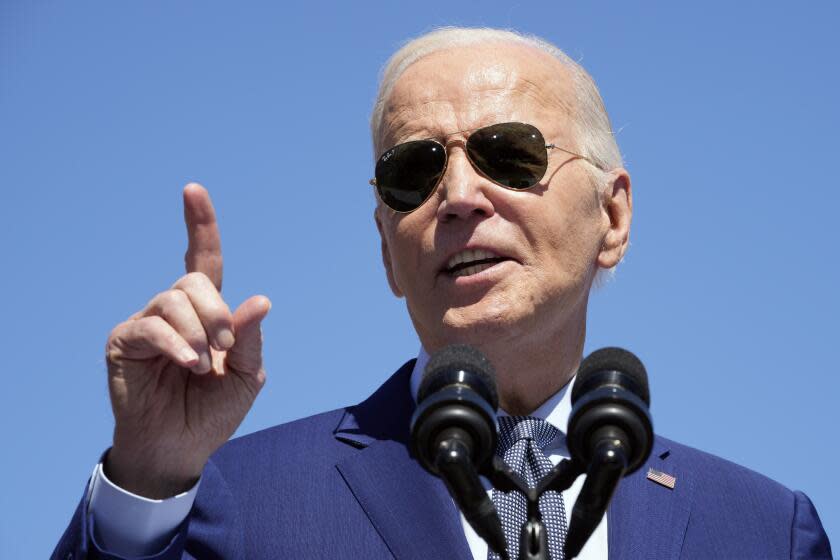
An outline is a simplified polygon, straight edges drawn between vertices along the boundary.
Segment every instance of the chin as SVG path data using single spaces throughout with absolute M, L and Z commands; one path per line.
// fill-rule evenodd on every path
M 520 310 L 516 310 L 505 308 L 496 308 L 484 309 L 477 306 L 472 306 L 465 308 L 452 308 L 445 313 L 442 321 L 443 333 L 449 343 L 464 343 L 476 345 L 480 345 L 507 338 L 516 333 L 528 315 Z

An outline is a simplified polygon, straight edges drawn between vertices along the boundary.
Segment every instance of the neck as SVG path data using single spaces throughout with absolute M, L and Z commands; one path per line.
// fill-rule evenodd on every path
M 546 336 L 536 337 L 532 334 L 540 329 L 526 329 L 518 334 L 501 338 L 497 336 L 490 340 L 450 340 L 439 344 L 429 343 L 421 337 L 421 341 L 428 352 L 432 353 L 447 344 L 462 342 L 473 345 L 486 356 L 496 371 L 500 407 L 511 415 L 529 415 L 570 381 L 574 375 L 581 361 L 586 331 L 586 305 L 581 310 L 555 329 L 546 330 Z
M 501 408 L 513 415 L 528 415 L 563 387 L 572 379 L 580 363 L 585 339 L 585 316 L 579 323 L 546 340 L 534 341 L 522 341 L 519 345 L 499 344 L 490 345 L 482 350 L 496 369 L 500 403 Z

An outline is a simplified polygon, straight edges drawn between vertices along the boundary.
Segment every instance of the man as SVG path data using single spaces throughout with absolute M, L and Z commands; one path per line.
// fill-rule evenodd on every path
M 110 393 L 116 421 L 113 446 L 104 456 L 54 557 L 259 558 L 488 558 L 487 547 L 461 518 L 441 482 L 424 471 L 408 451 L 408 425 L 423 367 L 430 354 L 451 343 L 467 343 L 483 351 L 497 371 L 501 408 L 508 414 L 526 416 L 553 434 L 534 451 L 535 435 L 524 438 L 523 447 L 556 464 L 566 453 L 563 435 L 569 410 L 569 391 L 583 351 L 588 293 L 596 276 L 617 266 L 628 246 L 632 206 L 631 188 L 597 90 L 587 74 L 555 48 L 538 40 L 496 30 L 443 29 L 414 40 L 394 55 L 386 69 L 371 122 L 376 155 L 376 223 L 381 236 L 383 261 L 391 290 L 405 302 L 424 349 L 417 360 L 408 362 L 364 403 L 267 430 L 224 444 L 242 420 L 264 382 L 259 325 L 271 306 L 267 298 L 255 295 L 231 313 L 221 297 L 222 268 L 219 235 L 208 193 L 196 184 L 183 192 L 189 241 L 186 275 L 111 333 L 107 347 Z M 582 552 L 582 558 L 772 558 L 830 557 L 829 543 L 808 498 L 742 468 L 658 437 L 647 465 L 621 483 L 607 515 Z M 580 488 L 580 481 L 556 500 L 556 525 L 549 524 L 552 555 L 558 559 L 569 510 Z M 516 559 L 515 523 L 505 523 L 511 554 Z M 672 477 L 660 484 L 645 477 L 651 467 Z

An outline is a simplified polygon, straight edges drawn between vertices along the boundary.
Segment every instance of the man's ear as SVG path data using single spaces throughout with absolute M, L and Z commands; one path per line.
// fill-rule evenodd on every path
M 374 218 L 380 235 L 381 243 L 381 249 L 383 264 L 385 269 L 387 280 L 391 290 L 396 297 L 400 298 L 404 295 L 397 283 L 394 274 L 389 248 L 380 215 L 380 206 L 374 210 Z
M 607 269 L 615 267 L 622 259 L 629 245 L 629 238 L 632 213 L 632 194 L 630 177 L 627 171 L 621 167 L 609 172 L 607 182 L 602 197 L 602 207 L 608 222 L 608 228 L 604 235 L 602 246 L 597 259 L 598 266 Z

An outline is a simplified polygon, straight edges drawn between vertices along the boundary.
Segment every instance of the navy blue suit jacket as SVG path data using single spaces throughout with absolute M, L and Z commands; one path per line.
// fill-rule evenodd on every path
M 408 424 L 414 405 L 408 384 L 414 361 L 409 362 L 362 404 L 307 418 L 232 440 L 218 451 L 206 466 L 194 507 L 166 549 L 154 559 L 392 559 L 472 559 L 458 513 L 443 484 L 421 468 L 408 452 Z M 829 543 L 814 508 L 807 497 L 737 465 L 658 437 L 647 465 L 621 482 L 607 513 L 610 559 L 746 559 L 831 558 Z M 94 538 L 84 498 L 54 553 L 54 558 L 116 558 L 100 551 Z M 649 466 L 677 477 L 673 490 L 645 479 Z

